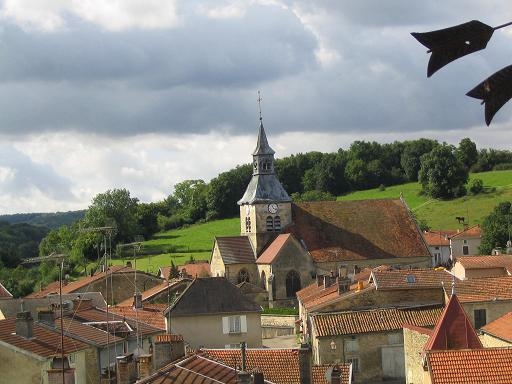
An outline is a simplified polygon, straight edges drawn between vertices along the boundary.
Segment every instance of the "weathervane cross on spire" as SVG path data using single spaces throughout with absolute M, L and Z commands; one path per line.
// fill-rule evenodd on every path
M 262 116 L 261 105 L 262 98 L 259 89 L 258 92 L 258 99 L 257 99 L 259 111 L 259 117 L 260 121 L 262 120 Z

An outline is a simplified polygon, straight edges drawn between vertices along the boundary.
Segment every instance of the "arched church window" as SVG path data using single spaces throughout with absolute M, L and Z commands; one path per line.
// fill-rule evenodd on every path
M 266 275 L 264 271 L 262 271 L 261 274 L 261 279 L 260 284 L 261 288 L 266 289 Z
M 301 288 L 300 275 L 294 270 L 290 270 L 287 275 L 286 278 L 286 296 L 290 298 L 290 297 L 294 297 L 296 296 L 296 292 L 300 290 Z
M 247 282 L 249 282 L 249 275 L 248 271 L 244 268 L 243 268 L 239 271 L 238 276 L 238 283 Z
M 246 217 L 245 221 L 246 231 L 247 232 L 251 232 L 251 221 L 250 217 Z
M 267 231 L 273 231 L 274 229 L 274 222 L 272 217 L 271 216 L 267 216 L 266 221 L 266 227 Z
M 281 221 L 280 216 L 276 216 L 274 219 L 274 230 L 276 231 L 280 231 L 281 229 Z

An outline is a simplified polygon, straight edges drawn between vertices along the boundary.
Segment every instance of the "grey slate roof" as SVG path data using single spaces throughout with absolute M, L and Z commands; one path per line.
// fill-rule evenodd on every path
M 236 313 L 261 312 L 261 307 L 251 300 L 242 294 L 238 288 L 223 277 L 210 277 L 208 278 L 196 278 L 182 294 L 178 298 L 170 308 L 171 315 L 190 315 L 207 314 L 209 315 L 227 313 Z M 165 310 L 164 314 L 167 315 L 169 310 Z
M 271 155 L 275 154 L 275 151 L 269 146 L 262 122 L 260 120 L 260 125 L 258 138 L 257 145 L 255 149 L 252 154 L 254 155 L 252 156 L 263 155 Z
M 243 196 L 238 202 L 239 205 L 246 204 L 273 202 L 290 202 L 291 198 L 290 197 L 274 174 L 256 174 L 258 175 L 253 175 Z
M 239 264 L 254 263 L 256 259 L 254 252 L 249 239 L 247 236 L 235 236 L 231 237 L 215 237 L 224 265 L 234 264 Z

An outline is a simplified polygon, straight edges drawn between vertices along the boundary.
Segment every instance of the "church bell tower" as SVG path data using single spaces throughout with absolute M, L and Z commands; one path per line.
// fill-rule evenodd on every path
M 291 199 L 279 181 L 275 173 L 274 158 L 275 151 L 269 146 L 263 125 L 260 106 L 260 123 L 257 144 L 252 154 L 253 158 L 253 172 L 251 180 L 243 196 L 238 202 L 240 206 L 241 235 L 248 236 L 258 256 L 268 243 L 276 237 L 284 227 L 291 223 Z M 261 96 L 257 100 L 261 107 Z

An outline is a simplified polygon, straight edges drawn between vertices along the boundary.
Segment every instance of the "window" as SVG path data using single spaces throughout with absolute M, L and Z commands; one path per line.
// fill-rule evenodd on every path
M 352 371 L 355 372 L 359 372 L 360 368 L 359 359 L 358 357 L 350 357 L 346 359 L 346 362 L 352 364 Z
M 292 271 L 289 271 L 286 277 L 286 296 L 289 297 L 295 297 L 297 290 L 298 292 L 301 288 L 300 275 L 294 270 L 290 270 Z
M 246 217 L 245 221 L 246 231 L 247 232 L 251 232 L 251 221 L 250 217 Z
M 281 229 L 281 221 L 280 216 L 276 216 L 274 219 L 274 230 L 276 231 L 280 231 Z
M 243 268 L 239 271 L 238 276 L 238 282 L 239 284 L 243 282 L 249 282 L 249 276 L 250 276 L 248 271 L 244 268 Z
M 462 250 L 463 255 L 469 255 L 469 246 L 467 245 L 463 245 Z
M 486 323 L 486 310 L 484 309 L 477 309 L 475 310 L 474 311 L 474 316 L 475 328 L 478 329 L 485 325 Z
M 222 318 L 223 334 L 232 334 L 247 333 L 247 321 L 245 315 L 236 315 L 234 316 L 227 316 Z
M 269 215 L 266 219 L 266 227 L 267 231 L 273 231 L 274 227 L 273 229 L 273 218 L 270 216 Z
M 347 339 L 344 341 L 344 345 L 345 353 L 356 352 L 360 351 L 359 350 L 358 340 L 354 338 L 355 339 Z

